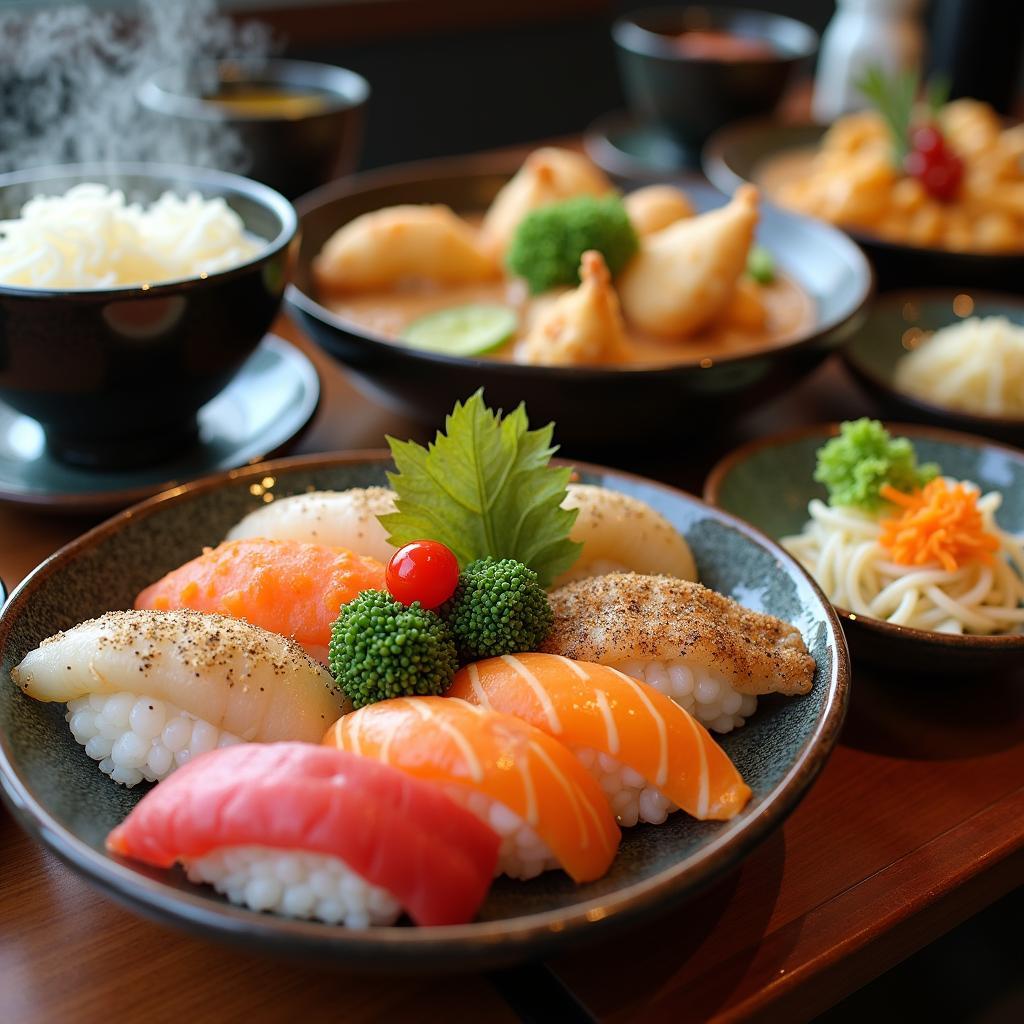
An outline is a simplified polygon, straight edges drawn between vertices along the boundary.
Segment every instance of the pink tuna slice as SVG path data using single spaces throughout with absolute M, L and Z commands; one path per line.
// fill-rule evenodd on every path
M 472 920 L 488 891 L 498 857 L 498 835 L 436 787 L 379 762 L 327 747 L 291 742 L 267 744 L 242 744 L 214 750 L 194 758 L 149 792 L 107 839 L 107 850 L 162 868 L 225 848 L 254 845 L 335 856 L 370 883 L 389 892 L 419 925 L 459 924 Z

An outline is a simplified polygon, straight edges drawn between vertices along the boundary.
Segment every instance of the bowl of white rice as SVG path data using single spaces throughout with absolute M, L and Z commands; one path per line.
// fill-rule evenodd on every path
M 42 424 L 50 452 L 60 460 L 86 468 L 125 468 L 157 462 L 197 442 L 197 412 L 229 383 L 266 333 L 280 306 L 297 229 L 295 211 L 284 197 L 261 183 L 214 170 L 146 164 L 105 164 L 38 168 L 0 176 L 0 401 Z
M 924 289 L 884 293 L 873 305 L 861 330 L 843 352 L 843 359 L 857 380 L 888 417 L 954 429 L 1024 446 L 1024 297 L 966 288 L 962 289 Z

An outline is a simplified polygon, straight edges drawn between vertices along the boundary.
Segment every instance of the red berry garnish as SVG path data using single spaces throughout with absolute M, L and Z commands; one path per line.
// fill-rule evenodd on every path
M 398 549 L 388 562 L 385 575 L 387 589 L 396 600 L 408 606 L 417 600 L 425 609 L 436 609 L 452 596 L 458 583 L 459 575 L 458 561 L 450 549 L 442 543 L 431 540 L 413 541 Z
M 963 162 L 954 152 L 946 147 L 945 141 L 939 129 L 933 125 L 925 125 L 915 130 L 911 136 L 911 148 L 904 161 L 904 172 L 919 180 L 930 196 L 944 202 L 952 201 L 957 196 L 963 176 Z
M 926 124 L 914 130 L 911 136 L 911 150 L 924 154 L 939 152 L 945 150 L 945 141 L 940 130 L 933 124 Z

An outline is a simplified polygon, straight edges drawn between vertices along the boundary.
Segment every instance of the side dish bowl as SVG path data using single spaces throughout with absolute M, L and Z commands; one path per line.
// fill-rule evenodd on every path
M 610 873 L 597 882 L 576 887 L 563 872 L 550 872 L 527 883 L 498 878 L 476 923 L 457 927 L 371 928 L 358 931 L 255 913 L 228 904 L 211 890 L 190 885 L 182 872 L 145 869 L 106 854 L 103 839 L 143 795 L 112 784 L 71 738 L 60 707 L 30 700 L 14 686 L 9 670 L 46 636 L 105 610 L 129 606 L 138 589 L 220 539 L 235 522 L 271 495 L 384 483 L 390 458 L 381 452 L 273 461 L 177 488 L 106 521 L 44 562 L 17 588 L 0 615 L 0 783 L 20 823 L 74 869 L 118 899 L 151 916 L 203 934 L 264 950 L 366 969 L 451 971 L 522 959 L 609 934 L 613 928 L 663 911 L 734 865 L 787 816 L 819 772 L 837 738 L 849 692 L 848 655 L 837 617 L 819 590 L 792 559 L 750 526 L 677 490 L 632 475 L 578 464 L 581 479 L 619 490 L 649 503 L 686 535 L 705 583 L 758 609 L 786 618 L 798 626 L 817 665 L 812 692 L 800 698 L 765 697 L 748 725 L 722 738 L 722 744 L 755 793 L 749 806 L 729 823 L 699 822 L 675 814 L 664 826 L 629 829 Z
M 175 281 L 98 289 L 43 289 L 0 284 L 0 400 L 42 424 L 50 452 L 63 461 L 84 467 L 120 468 L 156 462 L 196 441 L 196 413 L 226 386 L 265 335 L 279 309 L 297 224 L 294 209 L 280 194 L 250 179 L 211 170 L 144 164 L 99 164 L 30 169 L 0 176 L 0 218 L 16 217 L 25 202 L 37 194 L 57 195 L 80 183 L 95 182 L 124 191 L 127 201 L 150 203 L 169 189 L 181 195 L 196 191 L 204 198 L 222 197 L 242 220 L 246 231 L 264 241 L 255 255 L 240 265 Z
M 817 450 L 840 430 L 837 424 L 822 424 L 752 442 L 730 453 L 713 468 L 705 483 L 704 496 L 709 503 L 743 518 L 775 540 L 800 532 L 807 519 L 807 503 L 813 498 L 826 498 L 825 487 L 813 480 Z M 1024 664 L 1024 632 L 1001 635 L 953 635 L 901 626 L 837 608 L 854 657 L 906 672 L 963 673 L 999 668 L 1009 670 Z M 1024 534 L 1024 452 L 951 431 L 900 424 L 886 424 L 893 437 L 910 437 L 920 462 L 938 461 L 945 475 L 975 482 L 983 491 L 1000 490 L 1004 499 L 996 518 L 1003 530 Z
M 364 114 L 371 90 L 365 78 L 351 70 L 317 62 L 262 58 L 209 61 L 185 68 L 166 68 L 145 81 L 138 90 L 137 101 L 157 118 L 186 127 L 222 125 L 235 132 L 249 162 L 246 173 L 293 198 L 355 169 L 362 146 Z M 215 103 L 216 96 L 232 97 L 248 90 L 291 92 L 311 97 L 315 102 L 289 108 L 231 108 Z
M 631 112 L 671 130 L 684 145 L 698 147 L 718 128 L 737 119 L 766 114 L 776 106 L 794 69 L 816 52 L 819 37 L 809 26 L 790 18 L 768 12 L 729 8 L 682 5 L 634 11 L 616 21 L 611 31 Z M 719 40 L 734 39 L 739 43 L 763 47 L 763 52 L 688 55 L 677 43 L 678 37 L 694 31 Z
M 1024 253 L 988 253 L 964 252 L 922 247 L 890 241 L 851 229 L 848 233 L 864 250 L 876 272 L 879 289 L 946 286 L 958 288 L 975 287 L 1016 291 L 1024 274 Z M 819 124 L 793 124 L 770 119 L 756 119 L 726 126 L 710 137 L 703 150 L 702 167 L 709 180 L 718 188 L 730 194 L 743 182 L 760 184 L 763 170 L 769 160 L 783 154 L 815 148 L 827 128 Z
M 779 265 L 809 293 L 818 307 L 812 325 L 790 340 L 747 353 L 708 358 L 697 352 L 690 361 L 649 368 L 557 367 L 526 365 L 483 358 L 462 358 L 416 350 L 339 317 L 318 300 L 311 261 L 337 229 L 363 213 L 400 203 L 445 203 L 462 214 L 483 211 L 516 168 L 515 161 L 463 160 L 439 161 L 365 175 L 326 186 L 299 201 L 302 240 L 294 281 L 287 290 L 287 303 L 316 342 L 350 370 L 362 391 L 397 411 L 427 423 L 440 423 L 452 404 L 484 385 L 489 403 L 509 409 L 525 399 L 538 423 L 556 419 L 563 443 L 598 444 L 665 439 L 733 420 L 756 404 L 783 391 L 812 370 L 855 332 L 872 289 L 872 273 L 860 250 L 837 230 L 812 220 L 765 206 L 758 237 L 775 255 Z M 719 193 L 696 180 L 682 183 L 695 205 L 703 211 L 726 201 Z
M 894 381 L 897 363 L 909 351 L 908 332 L 932 332 L 957 322 L 965 316 L 1003 316 L 1024 327 L 1024 300 L 1018 296 L 969 289 L 965 291 L 929 289 L 888 293 L 877 298 L 870 308 L 864 326 L 842 353 L 845 363 L 866 392 L 877 401 L 886 414 L 894 418 L 951 428 L 1000 440 L 1020 447 L 1024 445 L 1024 416 L 982 415 L 939 405 L 901 390 Z

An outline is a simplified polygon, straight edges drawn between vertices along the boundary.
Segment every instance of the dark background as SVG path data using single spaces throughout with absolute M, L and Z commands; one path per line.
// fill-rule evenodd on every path
M 624 105 L 609 30 L 615 17 L 643 6 L 680 6 L 617 0 L 389 0 L 383 3 L 350 2 L 311 8 L 298 4 L 255 12 L 287 39 L 286 55 L 349 66 L 369 78 L 373 91 L 368 114 L 363 168 L 581 132 L 598 115 Z M 1007 93 L 1006 81 L 1019 82 L 1019 58 L 1024 26 L 1024 0 L 927 0 L 921 14 L 931 41 L 929 63 L 950 65 L 954 43 L 971 59 L 956 70 L 958 93 L 988 98 Z M 739 4 L 722 0 L 715 5 L 756 8 L 796 17 L 822 32 L 836 9 L 832 0 L 748 0 Z

